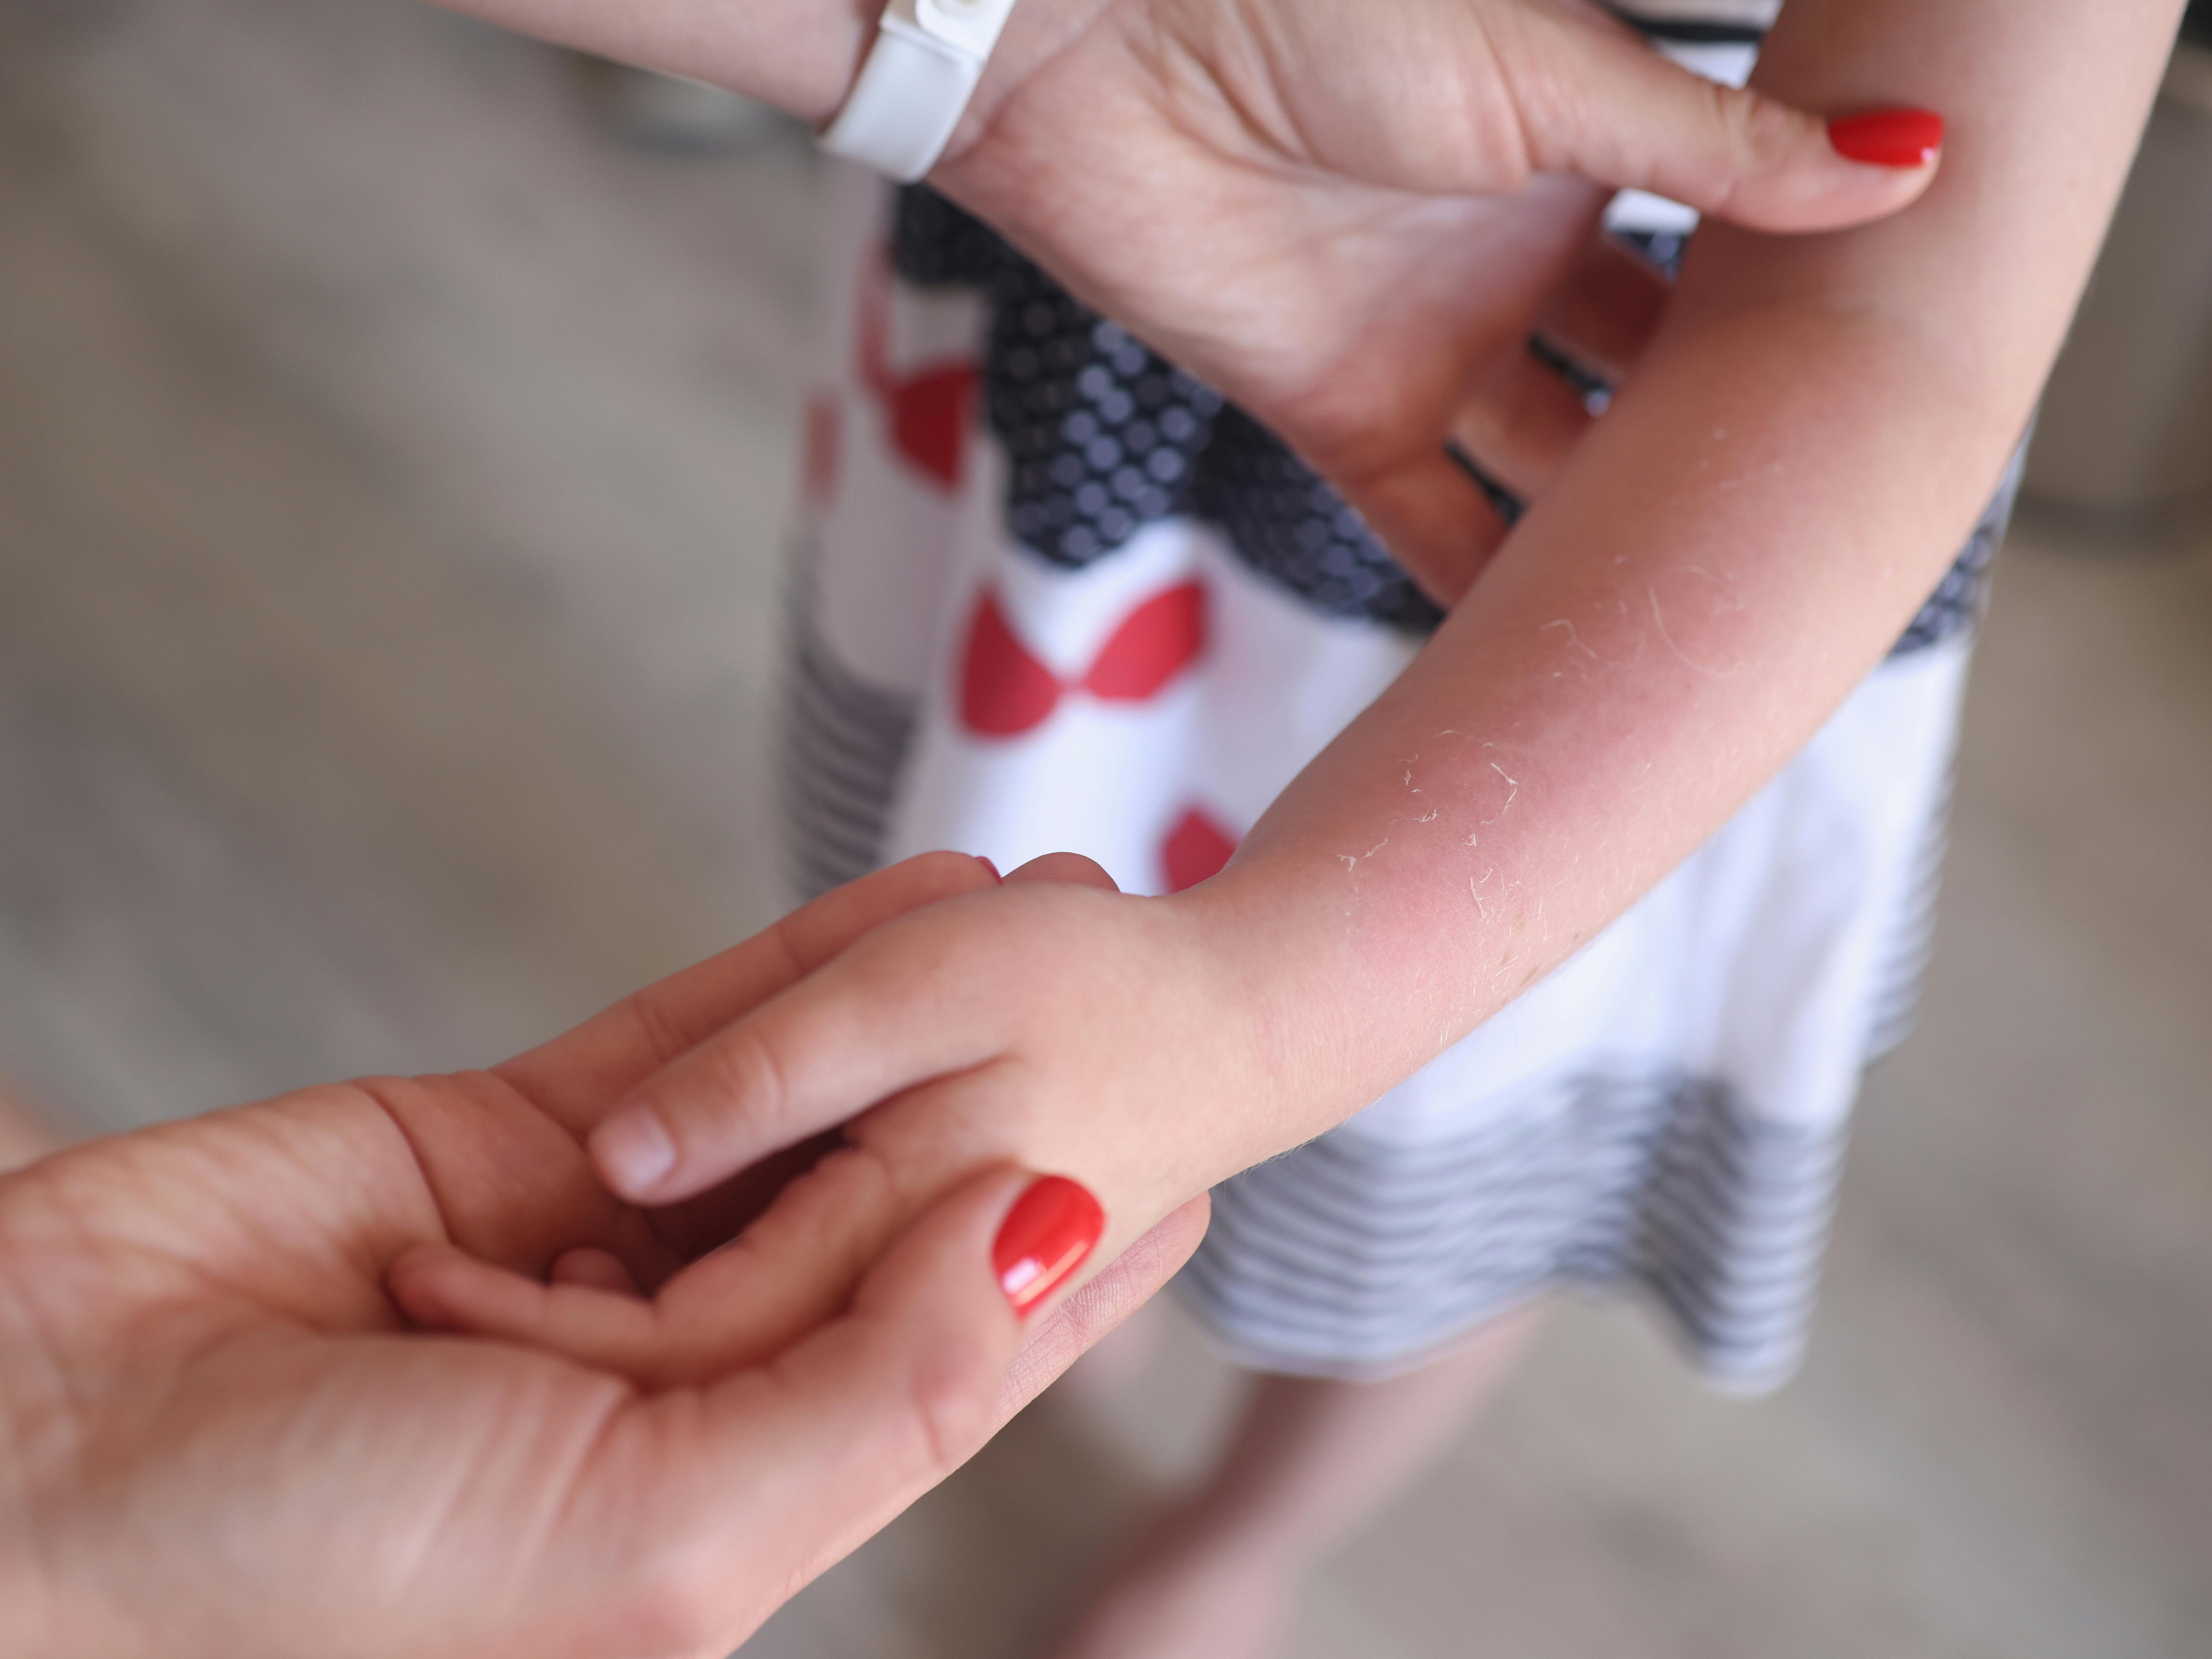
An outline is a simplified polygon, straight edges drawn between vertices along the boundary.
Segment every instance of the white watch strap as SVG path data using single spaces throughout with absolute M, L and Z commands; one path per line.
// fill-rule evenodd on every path
M 904 182 L 920 179 L 933 167 L 965 111 L 1016 0 L 890 0 L 880 20 L 878 35 L 844 107 L 819 140 L 825 151 L 866 163 Z

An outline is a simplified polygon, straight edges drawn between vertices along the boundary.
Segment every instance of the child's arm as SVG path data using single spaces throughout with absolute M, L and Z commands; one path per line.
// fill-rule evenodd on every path
M 594 1140 L 603 1173 L 627 1196 L 665 1202 L 856 1113 L 848 1153 L 791 1192 L 752 1255 L 698 1267 L 696 1316 L 744 1327 L 730 1290 L 750 1274 L 807 1275 L 824 1307 L 898 1220 L 964 1169 L 1000 1157 L 1075 1173 L 1101 1194 L 1113 1219 L 1101 1259 L 1187 1195 L 1330 1127 L 1474 1027 L 1608 922 L 1718 826 L 1804 741 L 1881 657 L 1954 554 L 2025 424 L 2119 187 L 2179 11 L 2178 1 L 1796 0 L 1767 49 L 1760 79 L 1784 96 L 1840 109 L 1905 100 L 1942 109 L 1952 122 L 1944 168 L 1925 201 L 1892 222 L 1824 238 L 1768 240 L 1712 226 L 1701 236 L 1673 313 L 1634 381 L 1407 675 L 1292 784 L 1223 876 L 1175 900 L 1139 902 L 1068 884 L 1014 884 L 896 921 L 648 1083 Z M 555 1334 L 612 1358 L 632 1340 L 582 1306 Z
M 2071 0 L 1797 0 L 1762 55 L 1759 82 L 1798 103 L 1848 107 L 1876 96 L 1928 103 L 1950 118 L 1944 167 L 1926 199 L 1895 220 L 1832 236 L 1775 240 L 1711 224 L 1698 237 L 1671 313 L 1630 385 L 1412 670 L 1285 793 L 1209 898 L 1266 959 L 1304 969 L 1272 975 L 1277 1007 L 1341 1010 L 1334 1042 L 1287 1045 L 1289 1077 L 1358 1095 L 1405 1074 L 1589 938 L 1728 818 L 1811 734 L 1888 648 L 1959 548 L 2027 422 L 2089 267 L 2154 88 L 2179 8 L 2167 0 L 2082 6 Z

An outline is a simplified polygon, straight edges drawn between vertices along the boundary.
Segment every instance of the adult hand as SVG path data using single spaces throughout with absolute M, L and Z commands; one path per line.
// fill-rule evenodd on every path
M 1550 331 L 1589 366 L 1618 377 L 1632 362 L 1662 309 L 1656 276 L 1589 252 L 1595 220 L 1613 186 L 1642 186 L 1758 230 L 1833 228 L 1895 211 L 1924 191 L 1935 167 L 1862 165 L 1838 154 L 1823 120 L 1748 92 L 1719 88 L 1666 62 L 1624 26 L 1580 0 L 1022 0 L 981 94 L 933 181 L 1001 229 L 1084 299 L 1263 419 L 1339 487 L 1434 596 L 1456 598 L 1505 529 L 1443 452 L 1455 428 L 1525 496 L 1542 488 L 1589 419 L 1576 393 L 1522 348 L 1548 301 Z
M 542 1352 L 408 1329 L 386 1279 L 451 1246 L 537 1276 L 653 1284 L 735 1232 L 764 1194 L 737 1186 L 680 1211 L 652 1215 L 617 1203 L 592 1179 L 580 1140 L 605 1108 L 681 1047 L 785 986 L 882 921 L 988 881 L 973 860 L 938 854 L 844 888 L 732 952 L 644 992 L 554 1043 L 488 1073 L 332 1085 L 61 1152 L 0 1182 L 0 1650 L 27 1655 L 723 1655 L 781 1601 L 968 1455 L 998 1423 L 1181 1264 L 1204 1226 L 1196 1207 L 1178 1216 L 1032 1332 L 1030 1346 L 990 1267 L 994 1235 L 1029 1177 L 1004 1164 L 980 1173 L 916 1222 L 836 1318 L 772 1359 L 659 1393 Z
M 1103 1248 L 1116 1251 L 1194 1196 L 1278 1148 L 1254 1146 L 1250 1133 L 1290 1080 L 1255 1068 L 1264 1012 L 1249 1006 L 1253 975 L 1223 948 L 1238 935 L 1192 894 L 1168 901 L 1124 896 L 1092 860 L 1064 853 L 1038 859 L 1008 875 L 1002 890 L 966 896 L 890 921 L 740 1018 L 689 1042 L 665 1068 L 639 1081 L 590 1137 L 594 1164 L 610 1190 L 644 1205 L 683 1203 L 835 1133 L 838 1147 L 786 1184 L 734 1245 L 696 1260 L 642 1296 L 631 1277 L 614 1271 L 552 1283 L 458 1247 L 417 1252 L 395 1288 L 421 1322 L 548 1349 L 657 1387 L 694 1382 L 781 1352 L 843 1306 L 881 1253 L 925 1212 L 983 1171 L 1006 1164 L 1077 1171 L 1109 1211 Z
M 1486 465 L 1526 497 L 1562 465 L 1589 418 L 1572 391 L 1521 349 L 1537 319 L 1588 367 L 1617 378 L 1632 364 L 1663 306 L 1657 278 L 1589 249 L 1598 211 L 1613 187 L 1643 186 L 1755 230 L 1838 229 L 1898 211 L 1927 188 L 1934 159 L 1907 143 L 1897 166 L 1858 163 L 1838 153 L 1823 118 L 1707 82 L 1667 62 L 1589 0 L 1019 0 L 976 98 L 932 181 L 1006 234 L 1080 297 L 1247 408 L 1336 483 L 1433 596 L 1455 599 L 1502 538 L 1505 526 L 1443 453 L 1448 434 L 1472 438 Z M 819 123 L 840 108 L 872 38 L 879 0 L 662 0 L 651 6 L 582 5 L 573 0 L 443 0 L 458 9 L 606 55 L 737 88 Z

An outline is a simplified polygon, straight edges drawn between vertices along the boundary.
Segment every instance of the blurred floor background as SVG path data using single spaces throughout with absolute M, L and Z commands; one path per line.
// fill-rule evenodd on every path
M 782 906 L 767 770 L 781 542 L 807 365 L 814 165 L 799 134 L 769 135 L 739 155 L 670 161 L 611 146 L 558 57 L 395 0 L 0 0 L 0 1071 L 82 1130 L 125 1127 L 357 1070 L 452 1066 L 491 1060 L 757 927 Z M 1311 1581 L 1289 1657 L 1974 1656 L 2185 1659 L 2212 1653 L 2212 528 L 2175 521 L 2113 543 L 2028 517 L 2007 550 L 1969 714 L 1942 944 L 1921 1035 L 1872 1079 L 1809 1368 L 1778 1399 L 1745 1406 L 1705 1395 L 1632 1310 L 1572 1309 L 1498 1407 L 1401 1510 Z M 1170 1315 L 1147 1350 L 1077 1376 L 945 1488 L 776 1618 L 746 1652 L 789 1659 L 1020 1659 L 1104 1538 L 1194 1465 L 1227 1402 L 1229 1381 Z

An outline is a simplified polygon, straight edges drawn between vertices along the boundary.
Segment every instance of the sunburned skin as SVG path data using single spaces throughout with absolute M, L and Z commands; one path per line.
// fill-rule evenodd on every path
M 1728 679 L 1745 666 L 1745 641 L 1752 626 L 1741 596 L 1728 582 L 1698 566 L 1686 566 L 1645 586 L 1652 621 L 1659 637 L 1681 662 L 1701 674 Z M 1662 580 L 1668 597 L 1662 598 Z

